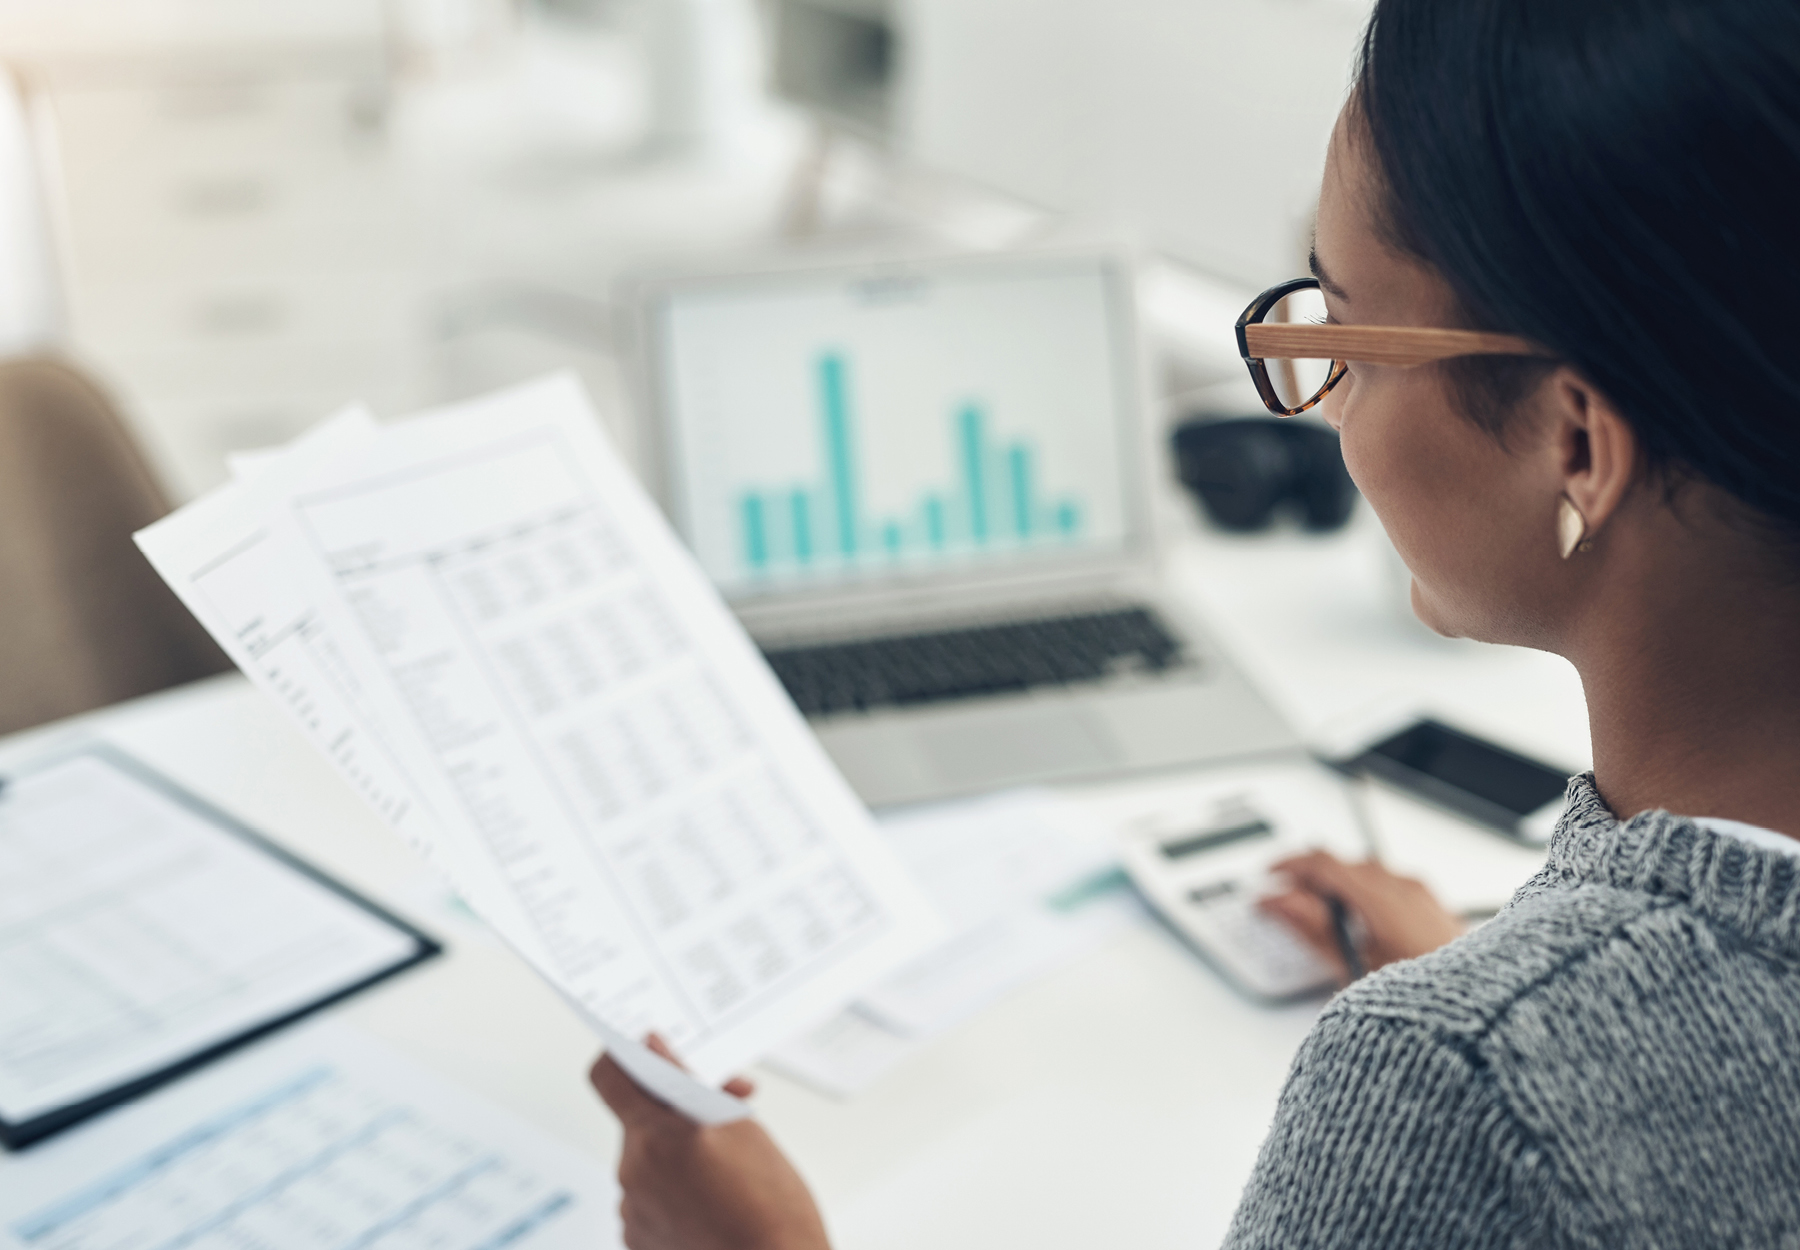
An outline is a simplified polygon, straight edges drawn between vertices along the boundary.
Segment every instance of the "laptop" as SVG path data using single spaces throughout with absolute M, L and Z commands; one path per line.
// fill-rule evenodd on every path
M 1005 787 L 1211 763 L 1297 748 L 1296 735 L 1190 614 L 1161 592 L 1150 510 L 1153 461 L 1129 261 L 1112 253 L 1063 253 L 852 263 L 654 279 L 637 288 L 644 392 L 652 418 L 652 477 L 671 521 L 744 623 L 846 777 L 871 806 L 895 805 Z

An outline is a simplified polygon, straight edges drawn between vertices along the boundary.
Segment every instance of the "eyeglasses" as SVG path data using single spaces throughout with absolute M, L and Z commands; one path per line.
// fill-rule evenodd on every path
M 1508 335 L 1464 330 L 1328 324 L 1319 279 L 1306 276 L 1283 283 L 1258 296 L 1235 323 L 1239 352 L 1266 407 L 1277 416 L 1295 416 L 1317 405 L 1344 376 L 1348 360 L 1408 368 L 1427 363 L 1468 356 L 1498 355 L 1548 357 L 1553 354 L 1528 340 Z

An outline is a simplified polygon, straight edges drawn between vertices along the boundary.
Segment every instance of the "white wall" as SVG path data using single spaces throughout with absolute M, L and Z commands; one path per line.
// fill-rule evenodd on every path
M 1363 0 L 902 0 L 903 50 L 899 147 L 925 163 L 965 175 L 1038 204 L 1135 227 L 1148 242 L 1222 276 L 1261 286 L 1298 272 L 1330 126 L 1347 89 L 1354 51 L 1369 8 Z
M 28 114 L 11 78 L 0 70 L 0 356 L 12 356 L 49 346 L 59 335 L 61 310 L 56 280 L 55 255 L 47 221 L 45 194 Z

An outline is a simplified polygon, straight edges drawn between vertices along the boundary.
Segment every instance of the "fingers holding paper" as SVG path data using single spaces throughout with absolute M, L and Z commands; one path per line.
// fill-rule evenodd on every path
M 751 1119 L 703 1126 L 644 1091 L 610 1056 L 602 1055 L 589 1074 L 595 1089 L 624 1126 L 624 1139 L 619 1168 L 625 1243 L 634 1250 L 828 1250 L 829 1243 L 818 1208 L 801 1177 L 761 1125 Z M 734 1097 L 745 1097 L 754 1090 L 750 1082 L 738 1077 L 724 1086 Z M 660 1039 L 652 1037 L 648 1045 L 666 1058 L 675 1058 Z

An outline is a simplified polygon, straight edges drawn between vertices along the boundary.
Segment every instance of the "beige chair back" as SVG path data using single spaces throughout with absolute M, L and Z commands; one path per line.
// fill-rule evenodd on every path
M 0 364 L 0 733 L 10 732 L 224 671 L 230 664 L 136 549 L 130 534 L 168 512 L 168 501 L 112 404 L 90 380 L 69 366 L 47 358 Z

